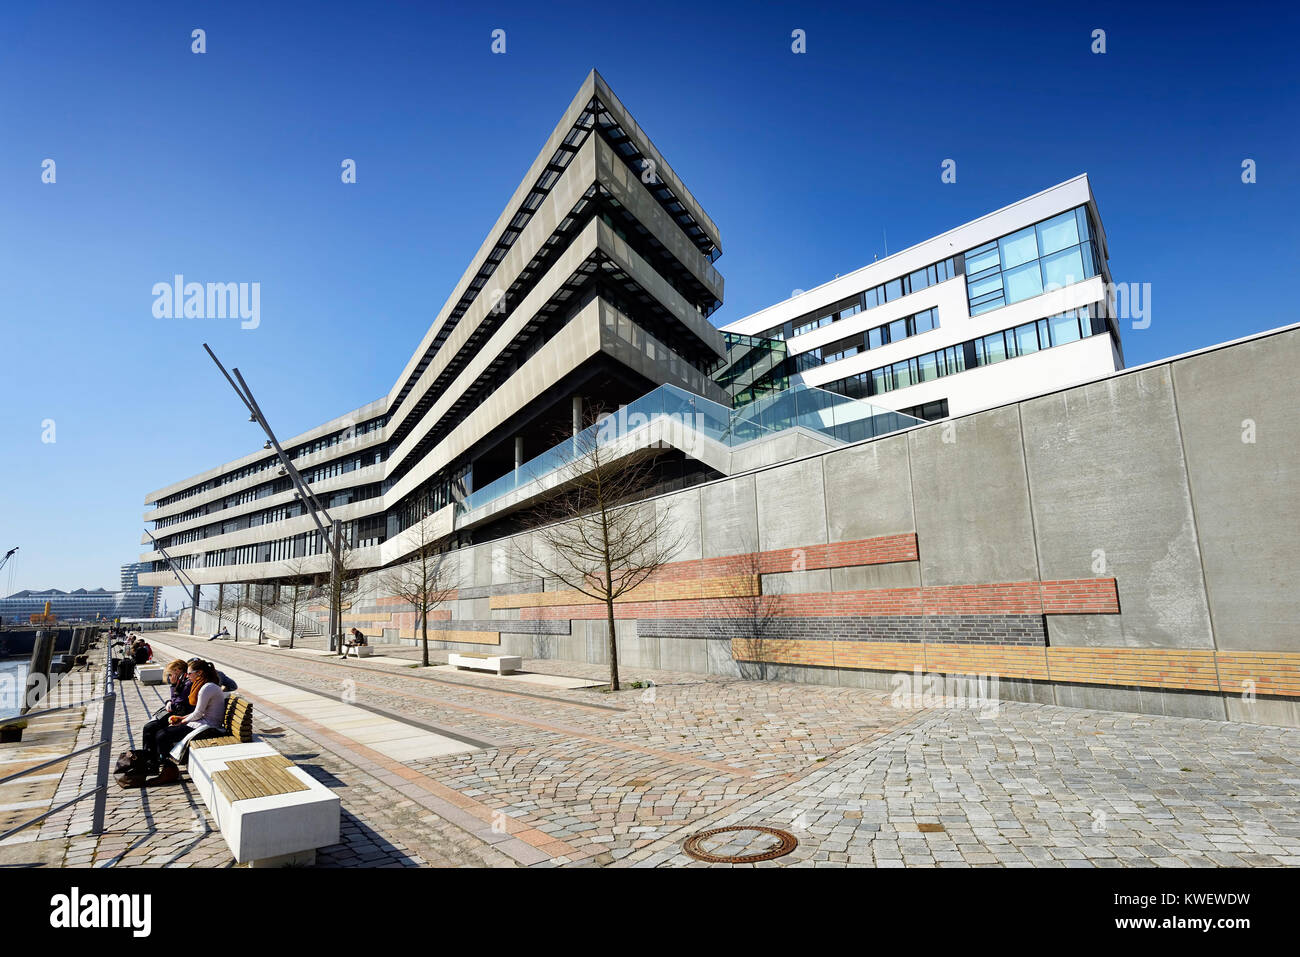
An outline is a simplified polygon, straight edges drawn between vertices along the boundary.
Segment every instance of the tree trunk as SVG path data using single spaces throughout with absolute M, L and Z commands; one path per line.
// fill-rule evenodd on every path
M 611 692 L 620 690 L 618 670 L 618 661 L 615 626 L 614 604 L 612 596 L 606 598 L 607 615 L 609 634 L 609 646 L 610 678 Z
M 422 663 L 423 667 L 429 667 L 430 663 L 429 658 L 428 633 L 427 620 L 428 610 L 426 607 L 422 613 L 422 633 L 423 659 Z

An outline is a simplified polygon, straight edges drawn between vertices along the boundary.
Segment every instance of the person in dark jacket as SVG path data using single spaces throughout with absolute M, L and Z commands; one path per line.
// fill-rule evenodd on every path
M 164 671 L 164 677 L 170 687 L 170 697 L 157 717 L 145 724 L 141 736 L 143 742 L 152 742 L 158 733 L 169 726 L 169 718 L 174 715 L 185 716 L 191 713 L 193 706 L 189 703 L 190 683 L 187 673 L 188 667 L 186 662 L 180 659 L 169 662 Z

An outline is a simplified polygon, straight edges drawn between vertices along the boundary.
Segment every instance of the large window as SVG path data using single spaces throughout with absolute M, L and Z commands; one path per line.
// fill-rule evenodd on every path
M 759 337 L 786 340 L 856 314 L 948 280 L 962 274 L 962 260 L 960 256 L 949 258 L 867 290 L 860 294 L 758 333 Z
M 1108 328 L 1099 304 L 1094 304 L 992 334 L 822 385 L 821 388 L 855 398 L 865 398 L 954 374 L 970 368 L 993 364 L 1105 332 Z
M 933 307 L 910 316 L 904 317 L 800 354 L 814 360 L 813 365 L 826 364 L 901 340 L 939 327 L 937 307 Z
M 1086 206 L 1082 206 L 973 249 L 965 254 L 969 308 L 972 316 L 1040 295 L 1044 292 L 1085 280 L 1100 273 L 1100 264 Z

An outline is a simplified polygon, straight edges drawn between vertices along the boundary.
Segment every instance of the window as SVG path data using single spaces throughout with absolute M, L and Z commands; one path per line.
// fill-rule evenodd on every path
M 1106 328 L 1104 320 L 1094 320 L 1101 314 L 1099 303 L 1048 318 L 1038 320 L 916 357 L 825 384 L 821 388 L 854 398 L 864 398 L 959 373 L 967 369 L 989 365 L 1102 333 Z
M 1089 223 L 1086 207 L 1079 207 L 975 248 L 965 254 L 969 309 L 972 316 L 1040 295 L 1044 292 L 1085 280 L 1100 273 L 1100 264 Z

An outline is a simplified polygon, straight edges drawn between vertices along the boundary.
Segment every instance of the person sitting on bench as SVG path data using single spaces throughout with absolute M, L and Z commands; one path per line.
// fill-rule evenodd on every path
M 229 637 L 228 629 L 223 625 L 220 631 L 212 635 L 208 640 L 210 641 Z
M 180 776 L 179 768 L 168 756 L 169 750 L 195 730 L 206 729 L 218 734 L 222 732 L 225 709 L 225 700 L 220 688 L 216 670 L 209 662 L 197 661 L 190 665 L 187 675 L 190 685 L 189 701 L 194 710 L 187 715 L 169 715 L 166 725 L 144 740 L 148 763 L 148 774 L 158 774 L 149 784 L 163 784 L 175 782 Z
M 367 644 L 366 636 L 362 633 L 357 628 L 353 627 L 350 632 L 352 638 L 344 640 L 342 656 L 346 658 L 348 654 L 348 649 L 358 648 Z M 359 651 L 357 656 L 360 657 Z

